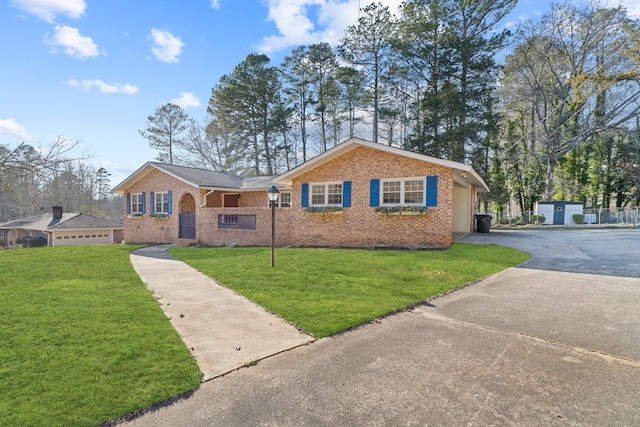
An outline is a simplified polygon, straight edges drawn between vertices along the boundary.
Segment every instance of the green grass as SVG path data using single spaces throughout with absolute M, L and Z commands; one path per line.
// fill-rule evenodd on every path
M 270 268 L 270 248 L 196 248 L 176 247 L 171 249 L 170 253 L 221 283 L 263 306 L 317 337 L 325 337 L 433 296 L 474 281 L 528 260 L 528 255 L 518 250 L 491 245 L 454 244 L 449 251 L 358 250 L 279 248 L 276 253 L 276 268 Z
M 129 255 L 134 246 L 87 246 L 80 247 L 40 248 L 0 251 L 0 426 L 93 426 L 198 387 L 202 373 L 157 303 L 131 267 Z M 276 268 L 270 269 L 270 248 L 172 248 L 171 253 L 198 269 L 318 337 L 327 336 L 520 263 L 528 258 L 525 253 L 504 247 L 455 244 L 449 251 L 390 251 L 315 249 L 277 249 Z
M 202 373 L 157 303 L 134 271 L 128 258 L 133 246 L 84 246 L 79 247 L 39 248 L 0 251 L 0 426 L 90 426 L 98 424 L 195 388 L 199 385 Z

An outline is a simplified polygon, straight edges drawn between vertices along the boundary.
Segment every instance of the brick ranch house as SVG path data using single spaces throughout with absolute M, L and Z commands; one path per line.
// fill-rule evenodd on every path
M 276 207 L 276 245 L 331 247 L 387 248 L 447 248 L 451 246 L 453 232 L 473 232 L 477 193 L 490 191 L 485 182 L 469 165 L 436 158 L 356 138 L 351 138 L 281 175 L 274 177 L 245 178 L 207 170 L 148 162 L 114 188 L 112 192 L 124 195 L 125 203 L 124 229 L 126 242 L 187 244 L 200 243 L 212 245 L 269 246 L 271 242 L 271 211 L 266 190 L 274 183 L 281 192 Z

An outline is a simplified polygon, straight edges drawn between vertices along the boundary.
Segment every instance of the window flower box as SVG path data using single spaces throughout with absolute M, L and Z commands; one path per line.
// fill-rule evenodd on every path
M 167 214 L 151 214 L 150 216 L 157 220 L 164 220 L 169 219 L 169 215 Z
M 330 206 L 328 207 L 309 207 L 305 209 L 305 212 L 309 214 L 342 214 L 344 211 L 342 207 L 334 207 Z
M 376 207 L 375 209 L 379 214 L 388 216 L 392 215 L 397 216 L 424 216 L 426 212 L 427 208 L 423 206 L 390 206 L 386 207 Z

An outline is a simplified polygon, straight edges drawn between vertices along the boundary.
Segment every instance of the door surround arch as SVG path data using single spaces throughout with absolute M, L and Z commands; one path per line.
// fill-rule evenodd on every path
M 179 238 L 194 239 L 196 238 L 196 207 L 195 198 L 189 193 L 185 193 L 180 197 L 179 206 Z

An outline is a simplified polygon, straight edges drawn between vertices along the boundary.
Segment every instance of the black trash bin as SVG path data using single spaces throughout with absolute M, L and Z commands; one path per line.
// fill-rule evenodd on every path
M 487 214 L 477 214 L 475 215 L 476 219 L 476 232 L 481 233 L 489 233 L 492 219 L 492 216 Z

